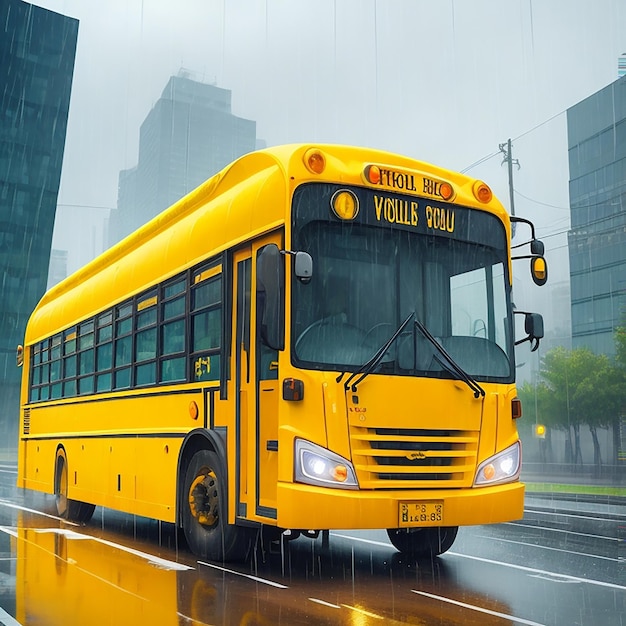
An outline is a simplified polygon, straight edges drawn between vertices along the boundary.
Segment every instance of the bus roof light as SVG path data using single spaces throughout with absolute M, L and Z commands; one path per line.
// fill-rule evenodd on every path
M 315 148 L 311 148 L 305 152 L 304 157 L 304 163 L 309 171 L 315 174 L 320 174 L 324 171 L 326 164 L 326 160 L 323 154 L 320 150 Z
M 442 182 L 439 188 L 439 192 L 442 198 L 447 201 L 453 198 L 454 194 L 454 190 L 451 184 L 447 182 Z
M 492 199 L 493 195 L 491 190 L 488 185 L 481 181 L 476 181 L 473 186 L 473 193 L 476 199 L 480 202 L 485 204 L 489 203 Z
M 363 173 L 365 178 L 369 183 L 374 184 L 380 184 L 381 180 L 381 175 L 380 168 L 376 165 L 367 165 L 365 168 Z

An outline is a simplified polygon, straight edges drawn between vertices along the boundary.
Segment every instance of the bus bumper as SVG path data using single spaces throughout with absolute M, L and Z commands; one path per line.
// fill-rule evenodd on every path
M 371 491 L 330 489 L 292 483 L 278 483 L 278 506 L 277 525 L 282 528 L 319 530 L 328 529 L 367 529 L 398 528 L 404 526 L 457 526 L 486 524 L 517 520 L 523 518 L 524 494 L 524 485 L 518 482 L 495 486 L 455 490 L 393 491 Z M 414 524 L 402 522 L 402 503 L 412 505 L 418 503 L 442 503 L 442 521 L 427 521 Z

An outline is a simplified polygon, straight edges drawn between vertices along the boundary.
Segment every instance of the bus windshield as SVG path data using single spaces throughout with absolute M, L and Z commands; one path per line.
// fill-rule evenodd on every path
M 314 265 L 313 279 L 307 284 L 295 282 L 292 303 L 292 354 L 295 363 L 304 368 L 355 371 L 369 360 L 397 330 L 412 312 L 460 367 L 477 380 L 510 381 L 514 370 L 512 359 L 510 297 L 504 228 L 493 228 L 498 218 L 474 210 L 457 208 L 489 220 L 490 234 L 478 230 L 474 241 L 469 239 L 473 230 L 464 229 L 462 238 L 421 230 L 368 223 L 367 216 L 348 222 L 319 218 L 319 205 L 333 189 L 308 189 L 296 199 L 294 246 L 311 254 Z M 389 348 L 374 372 L 399 375 L 450 378 L 453 374 L 440 357 L 440 352 L 410 323 Z M 370 190 L 359 190 L 361 205 L 367 208 Z

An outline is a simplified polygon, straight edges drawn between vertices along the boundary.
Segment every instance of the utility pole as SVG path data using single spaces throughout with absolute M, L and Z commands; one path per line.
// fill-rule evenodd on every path
M 499 149 L 504 155 L 502 163 L 506 162 L 508 165 L 508 176 L 510 200 L 510 210 L 511 216 L 515 216 L 514 196 L 513 175 L 513 165 L 515 164 L 519 171 L 520 167 L 518 159 L 513 159 L 512 154 L 512 143 L 510 137 L 505 145 L 505 143 L 499 144 Z M 515 223 L 512 226 L 512 234 L 514 237 L 515 231 Z

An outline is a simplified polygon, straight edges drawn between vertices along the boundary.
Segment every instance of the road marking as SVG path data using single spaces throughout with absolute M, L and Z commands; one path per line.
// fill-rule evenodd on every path
M 477 606 L 454 600 L 453 599 L 424 592 L 423 591 L 411 590 L 414 593 L 433 599 L 452 604 L 465 608 L 512 621 L 516 623 L 524 624 L 528 626 L 545 626 L 545 625 L 534 621 L 528 620 Z
M 120 544 L 82 533 L 79 533 L 69 529 L 27 529 L 39 534 L 44 534 L 49 533 L 62 535 L 71 540 L 91 540 L 128 553 L 143 559 L 149 563 L 163 569 L 180 571 L 193 570 L 194 568 L 186 565 L 164 559 Z M 13 527 L 0 526 L 0 531 L 15 537 L 18 537 L 17 529 Z
M 337 609 L 341 609 L 341 606 L 337 605 L 324 601 L 320 599 L 310 597 L 309 600 L 316 603 L 329 607 Z
M 32 529 L 37 533 L 52 533 L 66 536 L 69 539 L 88 540 L 92 540 L 102 544 L 128 553 L 143 559 L 154 565 L 164 569 L 182 571 L 193 570 L 194 568 L 190 566 L 172 561 L 147 553 L 137 550 L 121 544 L 86 534 L 80 533 L 67 529 Z
M 80 524 L 74 523 L 57 516 L 52 515 L 36 510 L 28 508 L 23 506 L 17 505 L 5 500 L 0 500 L 0 505 L 19 510 L 43 516 L 52 519 L 63 522 L 69 525 L 76 526 L 80 526 Z
M 228 573 L 237 575 L 243 577 L 265 584 L 279 588 L 284 589 L 288 589 L 288 586 L 280 584 L 270 580 L 261 578 L 253 575 L 247 574 L 205 562 L 201 561 L 198 561 L 198 564 L 206 566 L 215 569 Z
M 614 517 L 609 518 L 605 517 L 596 517 L 571 513 L 564 513 L 556 511 L 547 511 L 539 509 L 524 509 L 525 513 L 526 512 L 537 514 L 550 515 L 562 517 L 572 517 L 576 519 L 582 519 L 591 520 L 597 522 L 614 522 L 618 519 Z
M 444 554 L 471 559 L 524 571 L 551 576 L 564 579 L 564 581 L 574 581 L 622 590 L 626 590 L 626 586 L 609 583 L 592 579 L 588 579 L 550 572 L 539 569 L 526 567 L 509 563 L 482 558 L 450 551 Z M 333 533 L 332 535 L 354 541 L 377 545 L 385 547 L 392 548 L 391 544 L 384 542 L 369 540 L 351 536 Z
M 620 541 L 618 538 L 584 533 L 562 529 L 539 526 L 531 524 L 526 524 L 514 522 L 507 522 L 502 525 L 520 526 L 519 527 L 541 530 L 544 530 L 569 534 L 579 536 L 599 539 L 611 541 Z
M 23 626 L 9 614 L 0 607 L 0 623 L 4 626 Z
M 505 563 L 489 559 L 453 552 L 447 552 L 448 555 L 460 557 L 478 561 L 494 565 L 498 565 L 536 574 L 551 576 L 555 577 L 555 582 L 560 578 L 564 582 L 574 581 L 589 584 L 622 590 L 626 590 L 626 586 L 589 579 L 563 574 L 548 571 L 509 563 Z
M 618 559 L 609 557 L 572 551 L 541 545 L 501 538 L 495 537 L 490 537 L 482 535 L 474 535 L 475 537 L 493 541 L 493 540 L 501 542 L 510 543 L 518 545 L 527 546 L 548 550 L 562 552 L 568 554 L 612 561 L 613 562 L 618 562 Z
M 383 619 L 383 616 L 364 610 L 350 605 L 344 604 L 341 605 L 341 606 L 349 609 L 364 615 L 370 617 L 378 619 Z

